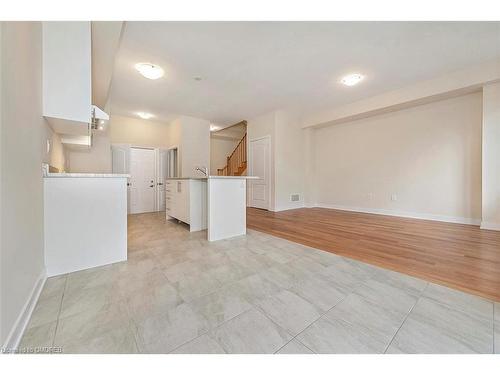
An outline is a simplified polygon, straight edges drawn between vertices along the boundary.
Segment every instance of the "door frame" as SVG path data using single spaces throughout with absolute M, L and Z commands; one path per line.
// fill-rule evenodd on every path
M 177 151 L 177 159 L 176 161 L 177 177 L 182 177 L 181 174 L 180 166 L 181 166 L 180 146 L 176 144 L 170 146 L 165 149 L 166 150 L 168 151 L 175 150 Z
M 118 147 L 122 147 L 126 146 L 129 150 L 129 160 L 130 158 L 130 151 L 132 148 L 141 149 L 147 149 L 155 151 L 155 206 L 155 210 L 159 213 L 159 201 L 158 197 L 159 193 L 159 189 L 157 184 L 159 175 L 158 171 L 159 167 L 159 151 L 162 150 L 168 151 L 173 149 L 177 149 L 177 165 L 176 167 L 179 174 L 179 165 L 180 161 L 179 156 L 179 146 L 175 145 L 166 147 L 146 146 L 127 143 L 112 143 L 111 145 L 110 152 L 112 152 L 111 148 L 114 146 Z M 127 190 L 128 197 L 127 208 L 129 214 L 130 212 L 130 192 L 128 186 Z M 127 173 L 130 175 L 130 159 L 129 162 L 129 169 Z M 128 182 L 130 182 L 128 178 Z
M 161 191 L 159 183 L 159 176 L 161 175 L 160 171 L 161 163 L 161 156 L 160 154 L 162 151 L 167 152 L 171 149 L 169 148 L 157 147 L 159 148 L 154 148 L 155 154 L 155 182 L 156 180 L 155 189 L 155 206 L 156 212 L 160 212 L 161 211 L 160 204 L 160 191 Z M 165 181 L 160 181 L 164 184 L 162 185 L 165 186 Z
M 250 176 L 253 171 L 253 161 L 251 155 L 252 148 L 251 146 L 251 142 L 267 139 L 269 143 L 269 158 L 268 163 L 269 177 L 268 200 L 268 211 L 274 211 L 271 199 L 274 188 L 274 170 L 271 168 L 273 164 L 272 145 L 272 139 L 270 134 L 264 136 L 248 139 L 247 150 L 248 172 Z M 248 179 L 247 190 L 247 207 L 250 207 L 250 196 L 249 191 L 252 187 L 252 181 Z

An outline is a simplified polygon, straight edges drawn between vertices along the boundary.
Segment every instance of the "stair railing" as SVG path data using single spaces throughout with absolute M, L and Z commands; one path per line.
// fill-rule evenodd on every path
M 242 172 L 241 168 L 246 168 L 247 158 L 247 151 L 246 132 L 245 134 L 232 152 L 227 158 L 225 167 L 217 169 L 217 174 L 224 176 L 229 176 L 238 174 Z

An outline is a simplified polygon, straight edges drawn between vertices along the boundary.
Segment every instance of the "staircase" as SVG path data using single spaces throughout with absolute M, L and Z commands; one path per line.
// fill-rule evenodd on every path
M 245 134 L 231 154 L 231 155 L 227 157 L 227 162 L 225 167 L 216 169 L 219 176 L 238 176 L 242 175 L 246 171 L 247 165 L 247 153 L 246 136 L 246 132 Z

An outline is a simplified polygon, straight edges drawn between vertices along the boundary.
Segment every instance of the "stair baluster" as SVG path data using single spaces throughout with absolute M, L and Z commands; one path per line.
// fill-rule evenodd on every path
M 217 174 L 221 176 L 225 176 L 240 175 L 244 173 L 246 169 L 247 163 L 247 157 L 246 150 L 247 152 L 246 137 L 246 133 L 232 152 L 230 156 L 227 157 L 226 161 L 226 165 L 222 168 L 217 168 Z

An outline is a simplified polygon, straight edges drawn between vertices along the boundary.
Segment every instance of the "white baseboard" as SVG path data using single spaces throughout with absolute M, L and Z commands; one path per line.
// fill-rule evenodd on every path
M 481 225 L 481 220 L 472 218 L 458 217 L 439 215 L 417 213 L 384 209 L 365 208 L 359 207 L 354 207 L 339 205 L 320 203 L 316 203 L 315 207 L 325 208 L 356 212 L 375 214 L 385 215 L 409 218 L 429 220 L 462 224 L 477 225 Z
M 482 229 L 493 230 L 500 231 L 500 223 L 486 222 L 482 221 L 480 227 Z
M 290 210 L 297 209 L 305 207 L 304 206 L 303 202 L 297 202 L 296 204 L 292 204 L 286 205 L 278 206 L 274 208 L 273 212 L 277 212 Z
M 8 349 L 9 351 L 13 351 L 17 349 L 26 328 L 28 324 L 34 309 L 38 301 L 41 292 L 45 283 L 46 279 L 45 269 L 37 280 L 15 323 L 12 328 L 5 342 L 2 347 L 4 349 Z

